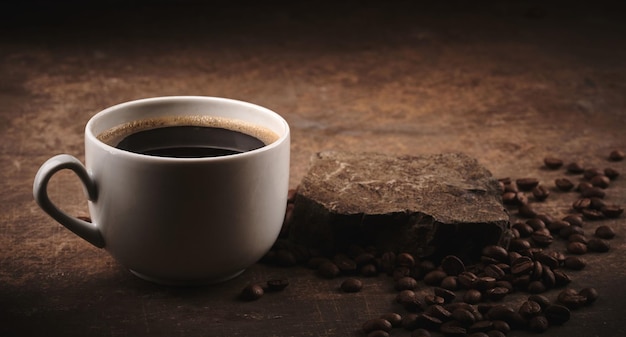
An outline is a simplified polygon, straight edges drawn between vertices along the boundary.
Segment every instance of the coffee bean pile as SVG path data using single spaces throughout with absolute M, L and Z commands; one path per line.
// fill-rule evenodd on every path
M 494 245 L 484 247 L 479 261 L 466 261 L 452 254 L 437 261 L 419 258 L 407 252 L 380 251 L 375 247 L 350 246 L 332 256 L 326 256 L 285 239 L 279 239 L 261 262 L 283 267 L 304 265 L 313 270 L 319 277 L 331 280 L 342 277 L 343 281 L 338 286 L 339 292 L 354 293 L 363 290 L 362 278 L 386 275 L 392 279 L 396 295 L 392 304 L 396 310 L 365 321 L 362 326 L 362 333 L 369 337 L 390 335 L 393 329 L 401 328 L 410 331 L 412 337 L 431 336 L 432 331 L 447 336 L 493 337 L 506 336 L 511 330 L 525 330 L 539 333 L 567 322 L 573 310 L 593 304 L 599 296 L 597 291 L 590 287 L 577 290 L 569 287 L 571 279 L 567 272 L 584 269 L 588 264 L 582 255 L 590 252 L 605 253 L 611 250 L 609 241 L 616 236 L 614 229 L 607 225 L 596 226 L 592 237 L 587 237 L 589 222 L 622 216 L 623 206 L 605 203 L 605 191 L 620 174 L 614 169 L 585 168 L 578 161 L 565 165 L 563 160 L 555 157 L 545 157 L 544 164 L 547 169 L 558 170 L 565 167 L 566 176 L 556 179 L 552 188 L 533 177 L 499 179 L 503 203 L 512 211 L 517 209 L 517 220 L 513 221 L 508 236 L 508 248 Z M 570 213 L 560 219 L 535 211 L 532 205 L 571 191 L 579 193 L 580 197 L 572 205 Z M 262 296 L 264 287 L 249 285 L 242 293 L 247 300 L 255 300 Z M 624 160 L 624 152 L 612 151 L 608 159 L 612 161 Z M 560 289 L 557 297 L 552 300 L 543 294 L 552 289 Z M 506 300 L 509 294 L 523 295 L 521 303 Z M 291 190 L 286 221 L 293 206 L 295 192 Z M 564 243 L 566 249 L 550 249 L 555 240 Z M 577 186 L 572 180 L 574 175 L 581 175 Z

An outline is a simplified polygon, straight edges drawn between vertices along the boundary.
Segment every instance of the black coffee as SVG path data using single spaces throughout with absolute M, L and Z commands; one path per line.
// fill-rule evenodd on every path
M 186 158 L 217 157 L 241 153 L 254 150 L 265 146 L 264 142 L 254 136 L 241 132 L 217 127 L 185 125 L 181 126 L 169 126 L 139 131 L 124 137 L 115 147 L 131 152 L 154 156 Z

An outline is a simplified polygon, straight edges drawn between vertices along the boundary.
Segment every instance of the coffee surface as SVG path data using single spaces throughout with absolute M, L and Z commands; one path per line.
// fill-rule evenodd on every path
M 212 157 L 229 155 L 251 151 L 272 143 L 278 139 L 278 135 L 269 129 L 242 121 L 217 117 L 205 116 L 169 116 L 134 121 L 117 126 L 100 133 L 97 138 L 107 144 L 131 152 L 155 156 L 186 158 Z

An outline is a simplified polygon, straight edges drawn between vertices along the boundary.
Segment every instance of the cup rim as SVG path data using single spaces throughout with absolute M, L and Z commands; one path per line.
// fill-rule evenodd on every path
M 221 161 L 248 157 L 270 150 L 279 146 L 290 138 L 290 128 L 286 120 L 276 112 L 265 107 L 252 103 L 240 100 L 222 97 L 206 96 L 159 96 L 132 100 L 117 104 L 104 109 L 92 116 L 87 123 L 85 127 L 85 138 L 97 146 L 103 148 L 112 154 L 117 154 L 139 159 L 163 162 L 190 162 Z M 207 101 L 231 104 L 236 104 L 267 113 L 280 122 L 285 132 L 277 132 L 279 137 L 274 142 L 253 150 L 240 153 L 214 157 L 178 157 L 156 156 L 133 152 L 117 148 L 101 141 L 93 131 L 94 124 L 104 116 L 118 110 L 142 104 L 163 102 L 190 101 L 194 100 L 199 101 Z

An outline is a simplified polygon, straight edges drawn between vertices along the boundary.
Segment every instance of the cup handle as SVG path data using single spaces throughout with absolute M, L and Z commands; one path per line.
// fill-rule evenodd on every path
M 36 175 L 33 186 L 33 194 L 36 202 L 44 211 L 61 224 L 80 237 L 99 248 L 103 248 L 105 243 L 100 231 L 94 224 L 69 215 L 53 204 L 49 198 L 47 189 L 50 178 L 57 172 L 63 169 L 70 169 L 79 177 L 84 186 L 89 201 L 96 201 L 97 197 L 97 190 L 96 185 L 84 166 L 77 158 L 67 154 L 60 154 L 49 159 L 41 166 Z

